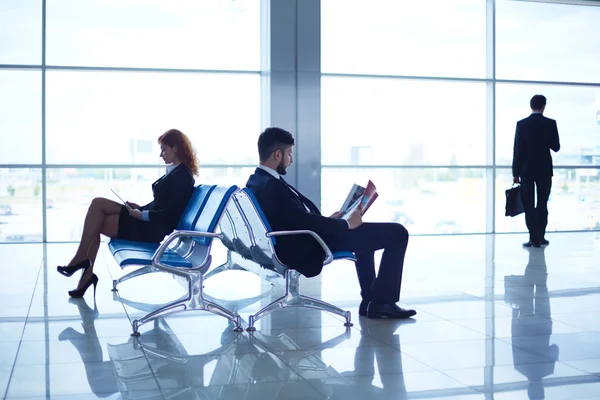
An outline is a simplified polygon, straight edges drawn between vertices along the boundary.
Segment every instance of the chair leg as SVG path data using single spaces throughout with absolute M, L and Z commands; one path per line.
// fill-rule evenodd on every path
M 153 320 L 160 317 L 164 317 L 169 314 L 176 313 L 178 308 L 182 308 L 182 311 L 184 311 L 189 307 L 189 303 L 190 297 L 187 297 L 168 304 L 156 310 L 151 312 L 145 316 L 139 319 L 133 320 L 133 332 L 130 336 L 140 336 L 139 327 L 144 324 Z
M 350 311 L 345 311 L 331 304 L 325 302 L 321 300 L 299 294 L 299 288 L 300 274 L 294 270 L 287 270 L 285 274 L 286 284 L 286 291 L 285 295 L 266 306 L 255 314 L 250 316 L 247 331 L 253 332 L 257 330 L 254 326 L 256 321 L 265 316 L 270 314 L 278 309 L 290 307 L 304 307 L 332 313 L 344 317 L 346 321 L 343 326 L 349 327 L 354 325 L 351 322 L 351 315 Z
M 157 318 L 182 311 L 195 310 L 207 311 L 224 317 L 232 321 L 236 324 L 234 331 L 239 332 L 243 332 L 241 317 L 217 304 L 206 300 L 203 296 L 203 277 L 201 274 L 194 273 L 190 274 L 182 275 L 188 282 L 188 295 L 174 302 L 168 304 L 154 311 L 139 319 L 133 320 L 133 331 L 132 336 L 139 336 L 139 327 L 144 324 Z
M 237 270 L 246 271 L 246 270 L 233 262 L 231 258 L 230 252 L 228 252 L 228 258 L 226 262 L 216 267 L 204 274 L 204 280 L 205 280 L 222 272 L 227 271 L 232 271 Z
M 242 324 L 242 320 L 240 316 L 231 312 L 215 303 L 205 301 L 201 309 L 212 313 L 218 315 L 222 316 L 234 322 L 236 326 L 233 330 L 236 332 L 243 332 Z
M 257 330 L 254 326 L 255 322 L 267 315 L 268 315 L 281 308 L 289 307 L 290 306 L 287 302 L 287 296 L 284 295 L 273 302 L 264 307 L 253 315 L 249 316 L 249 321 L 247 331 L 252 332 Z
M 159 269 L 151 265 L 147 266 L 145 266 L 129 273 L 116 280 L 113 280 L 113 287 L 112 291 L 118 291 L 117 286 L 118 284 L 135 277 L 151 273 L 160 271 Z
M 351 311 L 346 311 L 336 306 L 318 299 L 314 298 L 308 296 L 300 295 L 301 302 L 303 307 L 311 308 L 327 312 L 344 317 L 346 321 L 343 326 L 350 327 L 354 325 L 351 322 Z

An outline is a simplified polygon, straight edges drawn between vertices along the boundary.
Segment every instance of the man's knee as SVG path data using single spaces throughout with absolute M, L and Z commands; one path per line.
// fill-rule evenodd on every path
M 395 237 L 397 241 L 403 242 L 407 242 L 409 237 L 409 233 L 407 229 L 402 225 L 398 223 L 393 223 L 394 230 L 393 237 Z

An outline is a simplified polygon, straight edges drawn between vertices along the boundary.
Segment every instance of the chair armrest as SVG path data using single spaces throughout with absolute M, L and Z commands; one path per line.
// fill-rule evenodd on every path
M 195 237 L 212 238 L 222 239 L 223 235 L 218 233 L 182 230 L 178 230 L 171 233 L 167 238 L 158 248 L 155 252 L 152 258 L 152 265 L 158 265 L 163 266 L 160 262 L 161 257 L 168 248 L 168 247 L 173 241 L 182 237 L 187 237 L 191 238 Z
M 286 236 L 292 235 L 307 234 L 313 237 L 317 241 L 324 251 L 326 256 L 325 261 L 324 259 L 323 265 L 327 265 L 333 261 L 333 255 L 331 251 L 323 240 L 319 235 L 312 231 L 308 230 L 296 230 L 292 231 L 277 231 L 265 233 L 267 237 Z

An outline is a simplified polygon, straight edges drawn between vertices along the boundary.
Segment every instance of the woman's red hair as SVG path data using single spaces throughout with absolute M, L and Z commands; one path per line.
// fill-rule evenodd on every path
M 199 171 L 198 161 L 197 159 L 196 152 L 187 136 L 177 129 L 171 129 L 162 134 L 158 139 L 158 143 L 164 145 L 171 147 L 177 146 L 178 150 L 177 155 L 181 162 L 187 166 L 193 175 L 197 176 Z

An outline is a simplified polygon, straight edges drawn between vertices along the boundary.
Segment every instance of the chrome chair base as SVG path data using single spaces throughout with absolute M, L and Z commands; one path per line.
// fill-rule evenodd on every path
M 194 273 L 187 273 L 179 269 L 175 274 L 186 278 L 188 285 L 188 295 L 151 312 L 145 316 L 132 322 L 133 330 L 132 336 L 140 336 L 139 327 L 158 318 L 181 312 L 198 310 L 211 312 L 211 313 L 222 316 L 232 321 L 235 325 L 234 332 L 243 332 L 242 321 L 240 316 L 211 301 L 204 298 L 203 291 L 203 278 L 202 274 Z M 174 271 L 168 271 L 174 273 Z
M 297 307 L 311 308 L 317 310 L 329 312 L 333 314 L 343 316 L 346 320 L 343 326 L 350 327 L 354 325 L 351 322 L 351 311 L 345 311 L 338 307 L 318 299 L 299 294 L 299 287 L 300 273 L 294 270 L 288 270 L 285 272 L 286 286 L 284 295 L 266 306 L 253 315 L 249 316 L 247 331 L 252 332 L 256 331 L 255 323 L 260 319 L 282 308 Z

